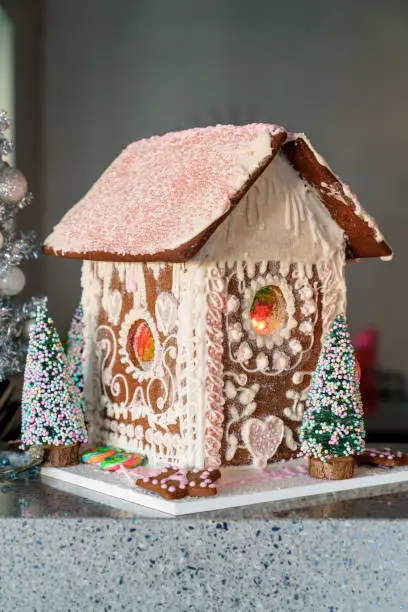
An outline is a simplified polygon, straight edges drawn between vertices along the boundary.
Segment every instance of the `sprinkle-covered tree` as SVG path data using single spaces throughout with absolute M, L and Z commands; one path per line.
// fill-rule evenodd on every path
M 71 378 L 74 386 L 74 392 L 80 408 L 83 414 L 85 412 L 84 389 L 83 364 L 84 339 L 83 334 L 83 310 L 80 304 L 76 309 L 72 319 L 68 335 L 67 351 L 68 367 L 68 374 Z
M 45 456 L 54 466 L 74 465 L 79 462 L 79 444 L 86 441 L 87 437 L 82 410 L 75 398 L 72 382 L 68 374 L 67 362 L 64 350 L 52 319 L 48 316 L 46 306 L 39 307 L 30 334 L 24 380 L 22 403 L 22 442 L 25 447 L 44 446 Z
M 363 452 L 365 434 L 357 368 L 353 348 L 344 315 L 337 315 L 322 349 L 312 381 L 301 429 L 301 454 L 309 457 L 309 474 L 317 478 L 342 479 L 352 477 L 354 472 L 354 455 Z

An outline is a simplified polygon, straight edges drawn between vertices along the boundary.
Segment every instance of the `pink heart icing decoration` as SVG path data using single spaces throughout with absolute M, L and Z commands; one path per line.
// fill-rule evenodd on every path
M 267 460 L 274 456 L 284 436 L 284 424 L 281 419 L 275 416 L 270 416 L 264 421 L 254 418 L 249 419 L 242 427 L 241 434 L 244 442 L 249 452 L 254 458 L 255 462 L 258 467 L 262 467 L 266 466 Z

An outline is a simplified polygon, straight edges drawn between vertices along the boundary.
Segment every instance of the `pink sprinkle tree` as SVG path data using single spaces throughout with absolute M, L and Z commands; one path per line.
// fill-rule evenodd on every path
M 42 306 L 38 309 L 30 335 L 24 379 L 22 402 L 22 440 L 25 447 L 40 445 L 46 447 L 77 447 L 88 439 L 82 410 L 74 396 L 72 383 L 68 374 L 67 361 L 64 350 L 52 319 L 48 316 L 46 307 Z M 64 459 L 60 459 L 58 463 L 71 464 L 72 460 L 68 463 Z

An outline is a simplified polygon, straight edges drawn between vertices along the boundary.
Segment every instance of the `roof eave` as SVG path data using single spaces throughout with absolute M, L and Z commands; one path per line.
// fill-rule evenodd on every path
M 380 233 L 375 221 L 366 213 L 352 192 L 340 180 L 333 172 L 325 161 L 314 149 L 306 137 L 302 134 L 291 134 L 281 149 L 291 164 L 304 180 L 316 189 L 334 221 L 343 229 L 347 238 L 348 250 L 348 259 L 353 260 L 364 258 L 381 258 L 388 259 L 392 258 L 392 250 Z

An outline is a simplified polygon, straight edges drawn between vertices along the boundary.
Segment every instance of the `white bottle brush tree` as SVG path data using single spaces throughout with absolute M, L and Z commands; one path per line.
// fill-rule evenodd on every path
M 82 405 L 79 401 L 76 385 L 69 374 L 69 365 L 60 338 L 45 305 L 38 308 L 31 330 L 24 379 L 22 402 L 22 440 L 24 448 L 43 447 L 47 450 L 46 457 L 52 464 L 59 467 L 78 464 L 79 460 L 79 445 L 87 440 L 87 436 Z
M 5 136 L 10 124 L 6 111 L 0 110 L 0 381 L 7 379 L 10 375 L 21 373 L 24 367 L 28 339 L 25 331 L 25 326 L 34 315 L 41 298 L 31 298 L 25 303 L 18 302 L 15 298 L 23 289 L 25 284 L 25 275 L 19 267 L 23 259 L 37 258 L 40 251 L 39 247 L 36 243 L 34 232 L 24 233 L 16 231 L 16 217 L 18 213 L 32 203 L 32 195 L 27 192 L 27 182 L 24 176 L 19 170 L 10 167 L 4 159 L 13 149 L 13 142 Z

